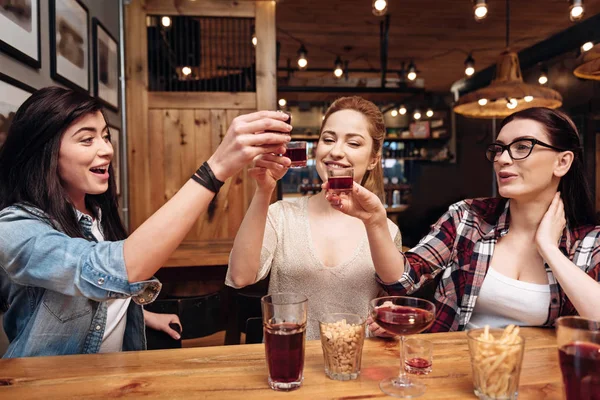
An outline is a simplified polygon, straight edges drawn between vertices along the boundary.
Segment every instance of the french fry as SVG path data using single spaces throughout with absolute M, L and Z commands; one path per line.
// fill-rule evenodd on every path
M 474 384 L 477 390 L 488 397 L 494 399 L 510 399 L 517 390 L 523 350 L 523 340 L 519 335 L 519 327 L 512 325 L 507 326 L 498 338 L 494 337 L 487 324 L 481 333 L 469 343 L 472 359 Z

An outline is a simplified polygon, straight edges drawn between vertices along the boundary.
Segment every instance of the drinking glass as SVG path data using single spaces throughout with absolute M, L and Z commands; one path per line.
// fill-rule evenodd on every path
M 420 333 L 431 326 L 435 317 L 435 305 L 427 300 L 409 297 L 397 296 L 389 296 L 373 299 L 370 303 L 371 315 L 374 321 L 382 328 L 391 334 L 400 335 L 400 368 L 398 376 L 382 380 L 379 385 L 382 391 L 390 396 L 410 398 L 419 396 L 425 393 L 426 387 L 423 383 L 407 376 L 404 366 L 404 335 Z
M 424 339 L 410 338 L 404 342 L 404 360 L 405 370 L 409 373 L 420 375 L 424 375 L 429 374 L 432 370 L 432 354 L 433 346 L 432 342 Z
M 320 335 L 325 365 L 325 372 L 328 377 L 334 380 L 352 380 L 357 378 L 360 373 L 363 344 L 364 344 L 366 319 L 356 314 L 346 313 L 331 313 L 326 315 L 319 321 L 320 329 Z
M 353 187 L 353 168 L 349 167 L 349 168 L 327 168 L 328 180 L 328 190 L 337 194 L 344 192 L 351 192 Z
M 307 296 L 295 293 L 276 293 L 262 297 L 261 301 L 266 358 L 269 372 L 268 381 L 271 388 L 275 390 L 290 391 L 298 388 L 302 385 L 305 348 L 305 336 L 307 317 Z
M 290 168 L 299 168 L 307 166 L 307 142 L 303 141 L 291 141 L 286 144 L 286 151 L 284 155 L 289 158 L 290 158 L 291 162 Z
M 600 322 L 574 316 L 561 317 L 556 320 L 557 332 L 557 342 L 559 350 L 559 361 L 567 400 L 600 400 Z

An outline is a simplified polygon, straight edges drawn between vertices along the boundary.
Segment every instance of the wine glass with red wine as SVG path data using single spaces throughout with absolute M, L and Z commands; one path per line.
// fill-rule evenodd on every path
M 403 357 L 405 335 L 416 334 L 422 332 L 431 326 L 435 318 L 435 305 L 427 300 L 401 296 L 388 296 L 373 299 L 370 303 L 371 315 L 375 322 L 389 333 L 400 336 L 400 370 L 398 376 L 385 379 L 380 382 L 380 387 L 383 392 L 391 396 L 409 398 L 417 397 L 425 393 L 426 388 L 424 384 L 408 377 L 405 371 Z

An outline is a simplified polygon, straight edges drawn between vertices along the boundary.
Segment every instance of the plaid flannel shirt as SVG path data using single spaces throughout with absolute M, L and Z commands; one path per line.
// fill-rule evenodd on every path
M 436 319 L 429 331 L 436 332 L 464 330 L 471 317 L 498 239 L 509 232 L 509 200 L 498 198 L 482 198 L 462 201 L 452 205 L 432 228 L 428 235 L 415 247 L 404 254 L 408 268 L 398 282 L 390 283 L 380 282 L 391 295 L 411 295 L 421 288 L 423 284 L 442 275 L 435 290 Z M 600 226 L 583 226 L 572 230 L 567 226 L 563 233 L 559 247 L 567 257 L 596 281 L 600 281 Z M 559 316 L 574 315 L 578 313 L 557 282 L 549 266 L 545 264 L 551 293 L 548 317 L 544 326 L 552 326 Z

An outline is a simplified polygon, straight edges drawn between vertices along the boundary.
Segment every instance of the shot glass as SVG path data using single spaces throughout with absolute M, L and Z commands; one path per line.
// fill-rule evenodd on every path
M 325 373 L 330 379 L 337 380 L 352 380 L 357 378 L 360 373 L 363 346 L 365 335 L 365 327 L 366 319 L 356 314 L 340 313 L 327 314 L 319 321 L 320 327 L 320 334 L 325 366 Z
M 468 331 L 467 335 L 473 376 L 474 392 L 480 399 L 489 400 L 516 400 L 518 396 L 518 389 L 525 342 L 524 338 L 518 335 L 518 330 L 505 340 L 500 339 L 506 337 L 506 331 L 502 329 L 481 328 Z
M 410 338 L 405 340 L 404 345 L 404 365 L 406 372 L 418 375 L 424 375 L 429 374 L 432 370 L 432 361 L 433 343 L 427 340 L 415 338 Z
M 291 141 L 286 144 L 286 151 L 284 155 L 289 158 L 290 158 L 291 162 L 290 168 L 301 168 L 307 166 L 307 143 L 304 141 Z
M 559 361 L 567 400 L 594 400 L 600 398 L 600 322 L 574 316 L 569 316 L 556 319 L 557 333 L 557 343 L 559 350 Z
M 353 187 L 353 168 L 327 168 L 328 178 L 328 190 L 337 194 L 345 192 L 351 192 Z
M 303 380 L 303 373 L 305 349 L 305 336 L 307 317 L 307 296 L 295 293 L 278 293 L 264 296 L 261 300 L 266 359 L 268 367 L 268 383 L 273 390 L 289 391 L 299 388 Z

